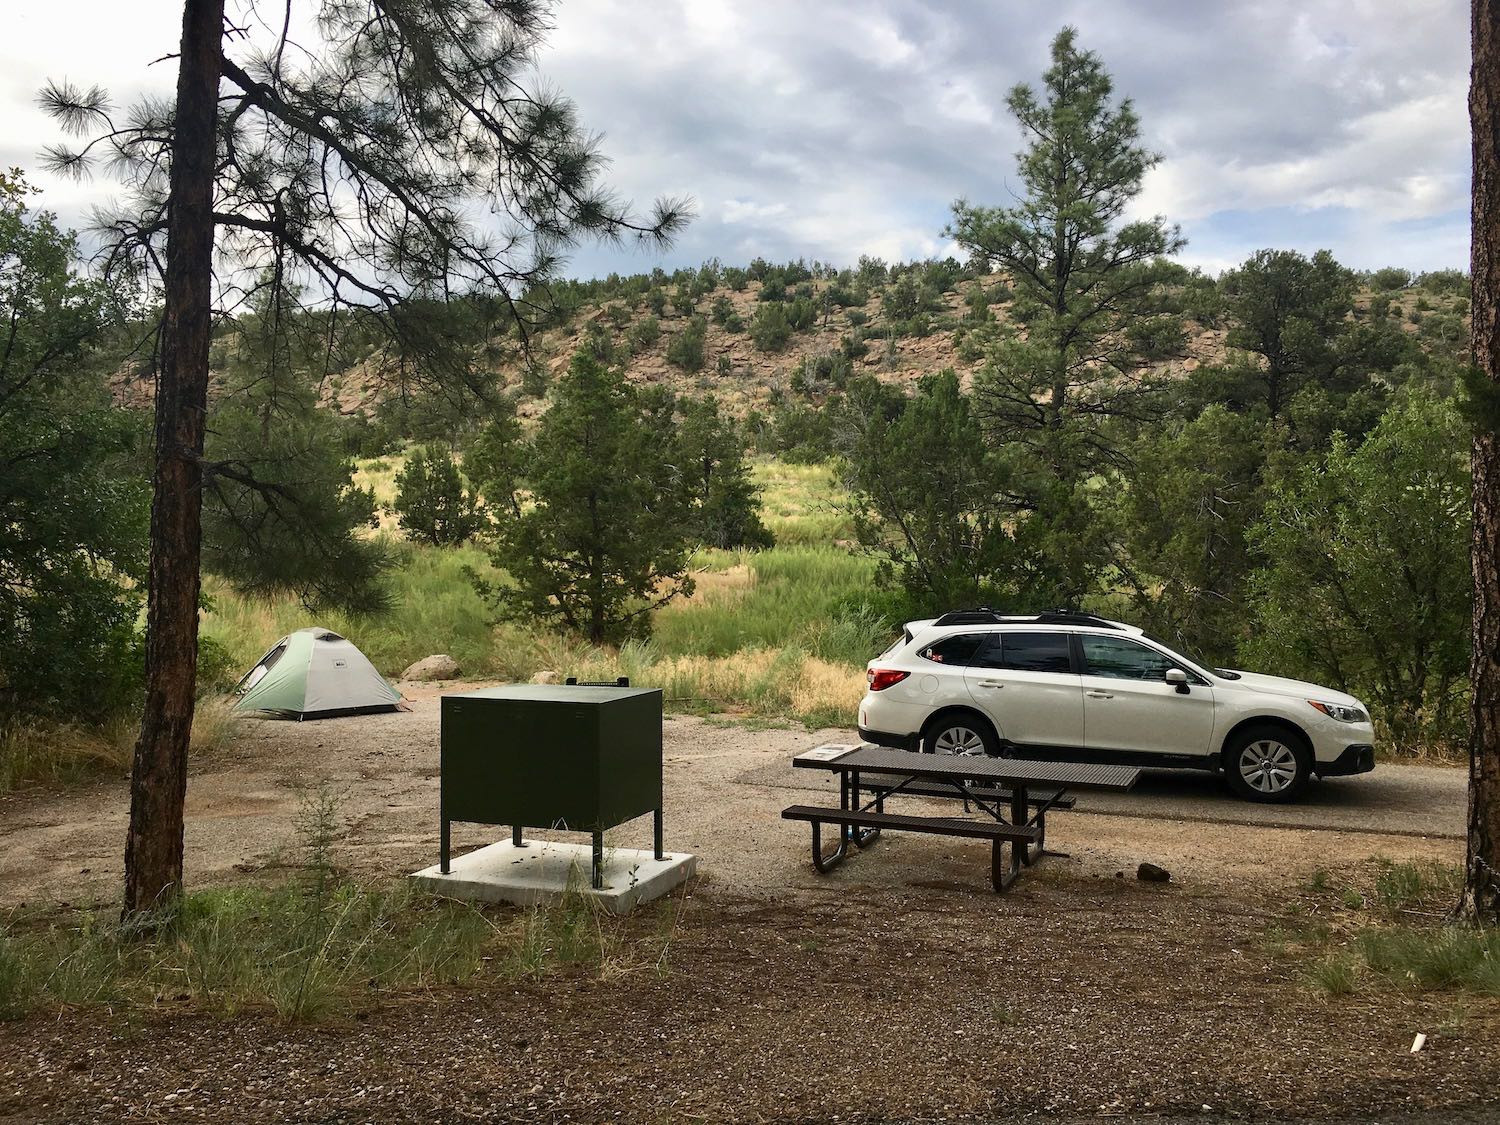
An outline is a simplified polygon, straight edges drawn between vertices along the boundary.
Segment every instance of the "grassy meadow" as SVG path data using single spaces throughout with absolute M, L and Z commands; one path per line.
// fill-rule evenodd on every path
M 669 709 L 703 714 L 728 713 L 763 721 L 796 720 L 813 726 L 850 723 L 864 689 L 863 664 L 889 640 L 883 625 L 859 603 L 871 587 L 873 564 L 849 549 L 852 530 L 833 471 L 827 466 L 788 465 L 762 458 L 753 467 L 763 494 L 764 519 L 778 543 L 766 551 L 702 551 L 692 560 L 697 592 L 658 611 L 650 641 L 600 649 L 552 631 L 494 622 L 494 613 L 473 588 L 468 571 L 498 579 L 481 546 L 436 549 L 400 541 L 388 516 L 378 534 L 389 536 L 399 559 L 391 579 L 394 607 L 382 617 L 351 618 L 334 612 L 312 616 L 292 598 L 269 602 L 241 598 L 222 583 L 208 582 L 210 608 L 203 616 L 203 633 L 225 649 L 236 674 L 248 668 L 281 634 L 316 623 L 349 636 L 385 675 L 395 677 L 412 662 L 439 651 L 455 657 L 466 679 L 526 680 L 541 670 L 593 680 L 627 675 L 635 685 L 663 688 Z M 399 457 L 361 464 L 358 483 L 373 488 L 382 505 L 392 502 Z

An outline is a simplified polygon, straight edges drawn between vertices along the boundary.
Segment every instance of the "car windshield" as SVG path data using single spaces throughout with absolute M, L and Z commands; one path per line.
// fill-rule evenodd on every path
M 1151 634 L 1142 632 L 1142 636 L 1158 645 L 1179 656 L 1199 670 L 1209 671 L 1225 679 L 1239 679 L 1238 674 L 1228 670 L 1215 667 L 1212 663 L 1202 659 L 1181 645 L 1173 644 Z

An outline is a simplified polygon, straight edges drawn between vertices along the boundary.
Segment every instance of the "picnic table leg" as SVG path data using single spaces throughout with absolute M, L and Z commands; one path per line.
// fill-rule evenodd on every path
M 840 825 L 838 848 L 830 855 L 825 857 L 822 850 L 821 821 L 814 819 L 811 823 L 812 837 L 812 860 L 815 870 L 821 874 L 826 874 L 842 861 L 846 852 L 846 838 L 844 834 L 844 825 Z
M 1011 817 L 1012 823 L 1018 826 L 1030 824 L 1028 793 L 1026 786 L 1018 783 L 1012 786 Z M 1045 810 L 1041 809 L 1034 820 L 1043 834 L 1039 837 L 1035 845 L 1024 842 L 1016 842 L 1015 847 L 1020 850 L 1022 861 L 1028 867 L 1040 859 L 1044 850 Z
M 1022 849 L 1026 846 L 1020 841 L 1009 841 L 1009 865 L 1004 864 L 1003 859 L 1007 841 L 998 838 L 992 841 L 991 874 L 993 890 L 997 893 L 1005 893 L 1018 877 L 1022 868 Z
M 847 838 L 852 839 L 858 847 L 862 848 L 872 845 L 880 836 L 880 828 L 863 829 L 856 825 L 848 825 L 846 829 Z M 859 773 L 854 771 L 849 775 L 851 779 L 850 784 L 851 800 L 847 811 L 859 811 L 861 788 L 859 782 Z M 883 812 L 883 797 L 880 790 L 876 789 L 877 808 Z

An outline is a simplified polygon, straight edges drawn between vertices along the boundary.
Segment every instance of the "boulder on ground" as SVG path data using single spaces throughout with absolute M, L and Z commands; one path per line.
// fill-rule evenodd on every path
M 448 654 L 436 654 L 424 658 L 410 665 L 402 674 L 401 679 L 408 681 L 429 681 L 454 679 L 460 674 L 460 665 Z
M 544 685 L 558 684 L 562 682 L 562 678 L 559 672 L 552 670 L 544 670 L 536 672 L 530 679 L 531 684 Z
M 1157 865 L 1147 862 L 1143 862 L 1138 866 L 1137 876 L 1138 880 L 1154 882 L 1166 882 L 1170 881 L 1171 876 L 1169 871 Z

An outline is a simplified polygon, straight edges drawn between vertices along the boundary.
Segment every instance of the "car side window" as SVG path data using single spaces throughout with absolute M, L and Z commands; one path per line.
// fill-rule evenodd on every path
M 1072 673 L 1067 633 L 1052 633 L 1004 632 L 989 635 L 973 662 L 977 666 L 1007 670 L 1064 674 Z
M 1161 653 L 1128 639 L 1084 634 L 1081 638 L 1088 675 L 1111 678 L 1163 682 L 1165 671 L 1178 665 Z
M 958 667 L 964 667 L 969 665 L 983 639 L 983 634 L 960 634 L 944 638 L 922 649 L 918 654 L 921 658 L 937 663 Z

